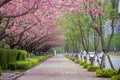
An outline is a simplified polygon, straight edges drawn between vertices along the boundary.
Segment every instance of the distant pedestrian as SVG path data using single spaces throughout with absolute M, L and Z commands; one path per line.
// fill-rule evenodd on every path
M 76 53 L 75 58 L 77 61 L 78 59 L 78 55 Z

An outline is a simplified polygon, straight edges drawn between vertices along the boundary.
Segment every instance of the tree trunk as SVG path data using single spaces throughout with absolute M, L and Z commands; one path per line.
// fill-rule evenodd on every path
M 100 69 L 103 69 L 105 66 L 105 52 L 102 56 L 101 62 Z
M 119 76 L 120 74 L 120 69 L 119 67 L 118 74 Z
M 95 61 L 95 55 L 92 60 L 91 58 L 91 66 L 93 66 Z
M 82 52 L 81 50 L 80 55 L 81 60 L 83 60 L 83 56 L 82 58 L 83 54 L 83 50 Z
M 107 54 L 108 60 L 112 69 L 114 69 L 114 67 L 110 58 L 109 54 Z
M 10 49 L 14 49 L 15 47 L 15 45 L 9 45 L 10 47 Z
M 99 37 L 96 31 L 94 29 L 94 46 L 95 56 L 94 56 L 92 61 L 91 64 L 92 65 L 94 65 L 95 59 L 95 57 L 97 57 L 97 61 L 100 67 L 100 63 L 99 58 L 97 52 L 98 47 L 99 43 Z
M 85 63 L 87 63 L 87 59 L 88 53 L 87 51 L 85 58 Z
M 101 65 L 100 62 L 98 55 L 99 54 L 96 54 L 97 58 L 98 65 L 100 66 Z

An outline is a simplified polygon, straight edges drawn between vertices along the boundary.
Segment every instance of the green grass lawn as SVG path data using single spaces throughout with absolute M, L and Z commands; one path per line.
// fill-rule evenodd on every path
M 110 56 L 120 56 L 120 54 L 110 54 Z

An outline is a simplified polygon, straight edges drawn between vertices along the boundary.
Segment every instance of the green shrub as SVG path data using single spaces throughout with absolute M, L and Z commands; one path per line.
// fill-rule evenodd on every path
M 39 62 L 39 58 L 41 57 L 35 57 L 31 58 L 28 58 L 24 61 L 19 61 L 13 62 L 9 64 L 9 68 L 14 70 L 17 69 L 21 69 L 25 70 L 30 68 L 38 64 Z
M 75 60 L 75 58 L 71 56 L 66 55 L 65 57 L 73 61 Z
M 32 59 L 37 59 L 39 63 L 40 62 L 43 61 L 50 57 L 51 56 L 34 56 L 36 57 L 32 57 Z
M 96 75 L 99 77 L 105 77 L 109 78 L 115 75 L 117 75 L 117 70 L 109 69 L 102 70 L 98 69 L 97 71 L 96 69 Z
M 45 56 L 39 56 L 38 58 L 39 62 L 46 60 L 48 58 Z M 37 58 L 37 57 L 36 56 L 36 58 Z
M 13 50 L 9 49 L 8 51 L 7 49 L 8 57 L 8 63 L 11 62 L 18 61 L 16 59 L 18 55 L 18 50 Z
M 21 60 L 25 60 L 27 56 L 28 53 L 25 51 L 21 50 L 7 49 L 0 49 L 0 56 L 1 54 L 0 59 L 0 65 L 3 69 L 7 69 L 8 67 L 8 65 L 9 63 Z
M 23 50 L 19 50 L 17 58 L 18 61 L 26 60 L 28 53 L 28 52 Z
M 71 57 L 70 60 L 75 61 L 75 58 L 73 57 Z
M 71 60 L 71 56 L 66 57 Z
M 84 61 L 80 60 L 79 63 L 81 65 L 85 64 L 84 63 Z
M 95 71 L 97 72 L 96 73 L 97 77 L 102 77 L 102 71 L 103 70 L 99 69 Z
M 78 60 L 75 60 L 75 63 L 78 63 Z
M 25 60 L 27 58 L 28 52 L 27 52 L 23 50 L 9 50 L 9 56 L 8 57 L 9 61 L 8 59 L 9 62 L 20 61 Z
M 65 57 L 73 61 L 75 61 L 75 58 L 72 56 L 70 56 L 66 55 Z
M 75 63 L 79 64 L 80 60 L 75 60 Z
M 2 69 L 0 65 L 0 77 L 2 74 Z
M 32 67 L 32 66 L 31 62 L 27 61 L 15 61 L 17 62 L 13 62 L 9 63 L 9 69 L 14 70 L 19 70 L 17 69 L 21 70 L 19 69 L 23 70 L 26 70 Z
M 36 56 L 34 57 L 25 59 L 27 60 L 21 61 L 17 61 L 9 63 L 9 69 L 14 70 L 19 70 L 20 69 L 25 70 L 30 68 L 34 66 L 40 62 L 45 60 L 49 57 L 43 56 Z
M 39 59 L 39 61 L 43 61 L 47 59 L 47 57 L 45 56 L 40 56 Z
M 120 80 L 120 75 L 115 75 L 117 76 L 112 76 L 110 80 Z
M 95 72 L 97 70 L 101 68 L 98 66 L 88 66 L 87 70 L 91 72 Z
M 52 57 L 54 55 L 52 54 L 48 54 L 47 57 L 48 58 Z
M 0 65 L 3 69 L 7 69 L 7 65 L 8 63 L 7 60 L 8 62 L 8 57 L 7 50 L 5 49 L 0 49 Z
M 67 55 L 64 56 L 69 59 L 69 56 Z
M 40 62 L 39 57 L 40 56 L 35 56 L 31 58 L 26 59 L 28 60 L 31 59 L 35 59 L 39 61 L 37 62 Z
M 86 67 L 90 66 L 90 63 L 84 63 L 83 66 L 83 68 L 88 68 Z
M 18 61 L 9 63 L 9 69 L 16 70 L 17 69 L 21 69 L 25 70 L 30 68 L 42 61 L 46 60 L 48 57 L 44 56 L 34 56 L 36 57 L 28 58 L 24 61 Z
M 35 58 L 37 59 L 30 58 L 29 57 L 26 61 L 30 62 L 31 66 L 33 66 L 39 63 L 39 59 Z

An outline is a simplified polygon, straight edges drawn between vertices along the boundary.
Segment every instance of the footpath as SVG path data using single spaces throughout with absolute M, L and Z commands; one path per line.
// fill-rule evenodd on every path
M 96 76 L 95 72 L 89 72 L 81 66 L 78 66 L 80 65 L 73 62 L 74 61 L 69 60 L 63 56 L 55 56 L 51 58 L 50 58 L 44 62 L 40 64 L 32 69 L 28 71 L 21 76 L 16 79 L 17 80 L 111 80 L 108 78 L 100 78 L 96 77 Z

